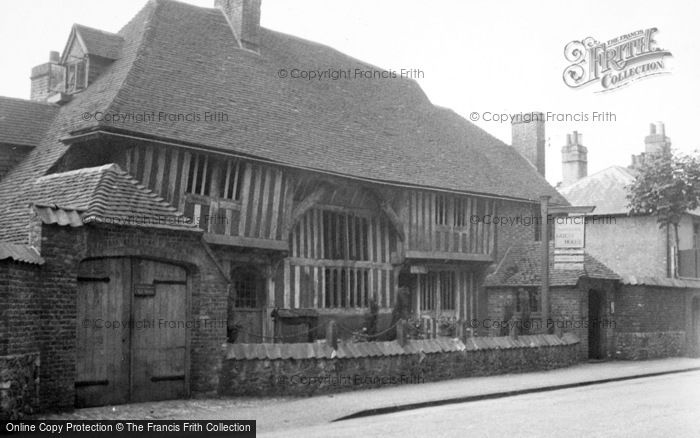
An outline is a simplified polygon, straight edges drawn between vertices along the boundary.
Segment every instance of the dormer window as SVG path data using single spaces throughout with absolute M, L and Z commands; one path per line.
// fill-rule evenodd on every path
M 72 60 L 66 63 L 66 93 L 74 93 L 87 87 L 87 63 L 85 59 L 82 59 L 78 59 Z

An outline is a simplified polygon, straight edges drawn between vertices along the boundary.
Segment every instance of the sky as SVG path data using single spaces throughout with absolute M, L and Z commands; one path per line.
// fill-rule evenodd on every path
M 575 131 L 582 133 L 582 142 L 588 149 L 589 175 L 612 165 L 629 165 L 631 154 L 642 153 L 650 122 L 663 121 L 674 148 L 687 153 L 700 148 L 697 120 L 700 115 L 700 48 L 695 24 L 700 17 L 700 1 L 596 1 L 578 2 L 550 1 L 376 0 L 262 0 L 261 23 L 264 27 L 325 44 L 356 58 L 388 70 L 415 69 L 423 72 L 416 80 L 434 104 L 450 108 L 470 120 L 475 112 L 479 119 L 476 124 L 508 144 L 511 140 L 510 121 L 495 122 L 490 114 L 515 114 L 535 111 L 589 118 L 589 122 L 547 120 L 547 178 L 553 185 L 561 180 L 561 147 L 566 143 L 566 134 Z M 121 0 L 115 3 L 93 0 L 0 0 L 0 51 L 6 60 L 0 70 L 0 95 L 29 98 L 29 73 L 32 66 L 47 62 L 49 50 L 62 51 L 74 22 L 116 33 L 147 1 L 143 0 Z M 563 50 L 569 42 L 590 37 L 602 42 L 649 27 L 658 29 L 654 36 L 656 46 L 672 53 L 663 59 L 666 74 L 652 76 L 607 93 L 596 93 L 601 87 L 569 88 L 561 77 L 569 64 Z M 198 6 L 212 7 L 215 0 L 185 0 Z M 592 121 L 594 112 L 607 114 L 604 120 Z

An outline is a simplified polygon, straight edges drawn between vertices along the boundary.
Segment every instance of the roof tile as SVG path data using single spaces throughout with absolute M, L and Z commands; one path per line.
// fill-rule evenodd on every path
M 39 178 L 32 188 L 31 193 L 36 212 L 44 223 L 61 225 L 80 226 L 86 223 L 111 223 L 119 225 L 186 230 L 199 230 L 192 222 L 188 220 L 171 205 L 163 199 L 141 185 L 127 173 L 123 171 L 115 163 L 102 166 L 49 175 Z
M 40 265 L 44 263 L 43 259 L 35 248 L 28 245 L 23 245 L 6 242 L 0 242 L 0 260 L 4 260 L 8 259 L 21 262 Z

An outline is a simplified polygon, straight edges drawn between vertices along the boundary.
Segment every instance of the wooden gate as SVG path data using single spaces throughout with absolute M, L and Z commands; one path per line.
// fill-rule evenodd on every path
M 79 269 L 77 307 L 76 406 L 95 406 L 140 401 L 180 398 L 187 396 L 187 332 L 189 328 L 187 317 L 187 278 L 185 269 L 171 264 L 132 258 L 106 258 L 82 262 Z

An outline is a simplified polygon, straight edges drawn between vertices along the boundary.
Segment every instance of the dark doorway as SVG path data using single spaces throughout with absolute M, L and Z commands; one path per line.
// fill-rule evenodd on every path
M 600 292 L 595 290 L 590 290 L 588 294 L 588 355 L 589 359 L 603 359 L 601 336 L 602 335 L 601 326 L 602 306 L 603 302 L 602 297 Z

